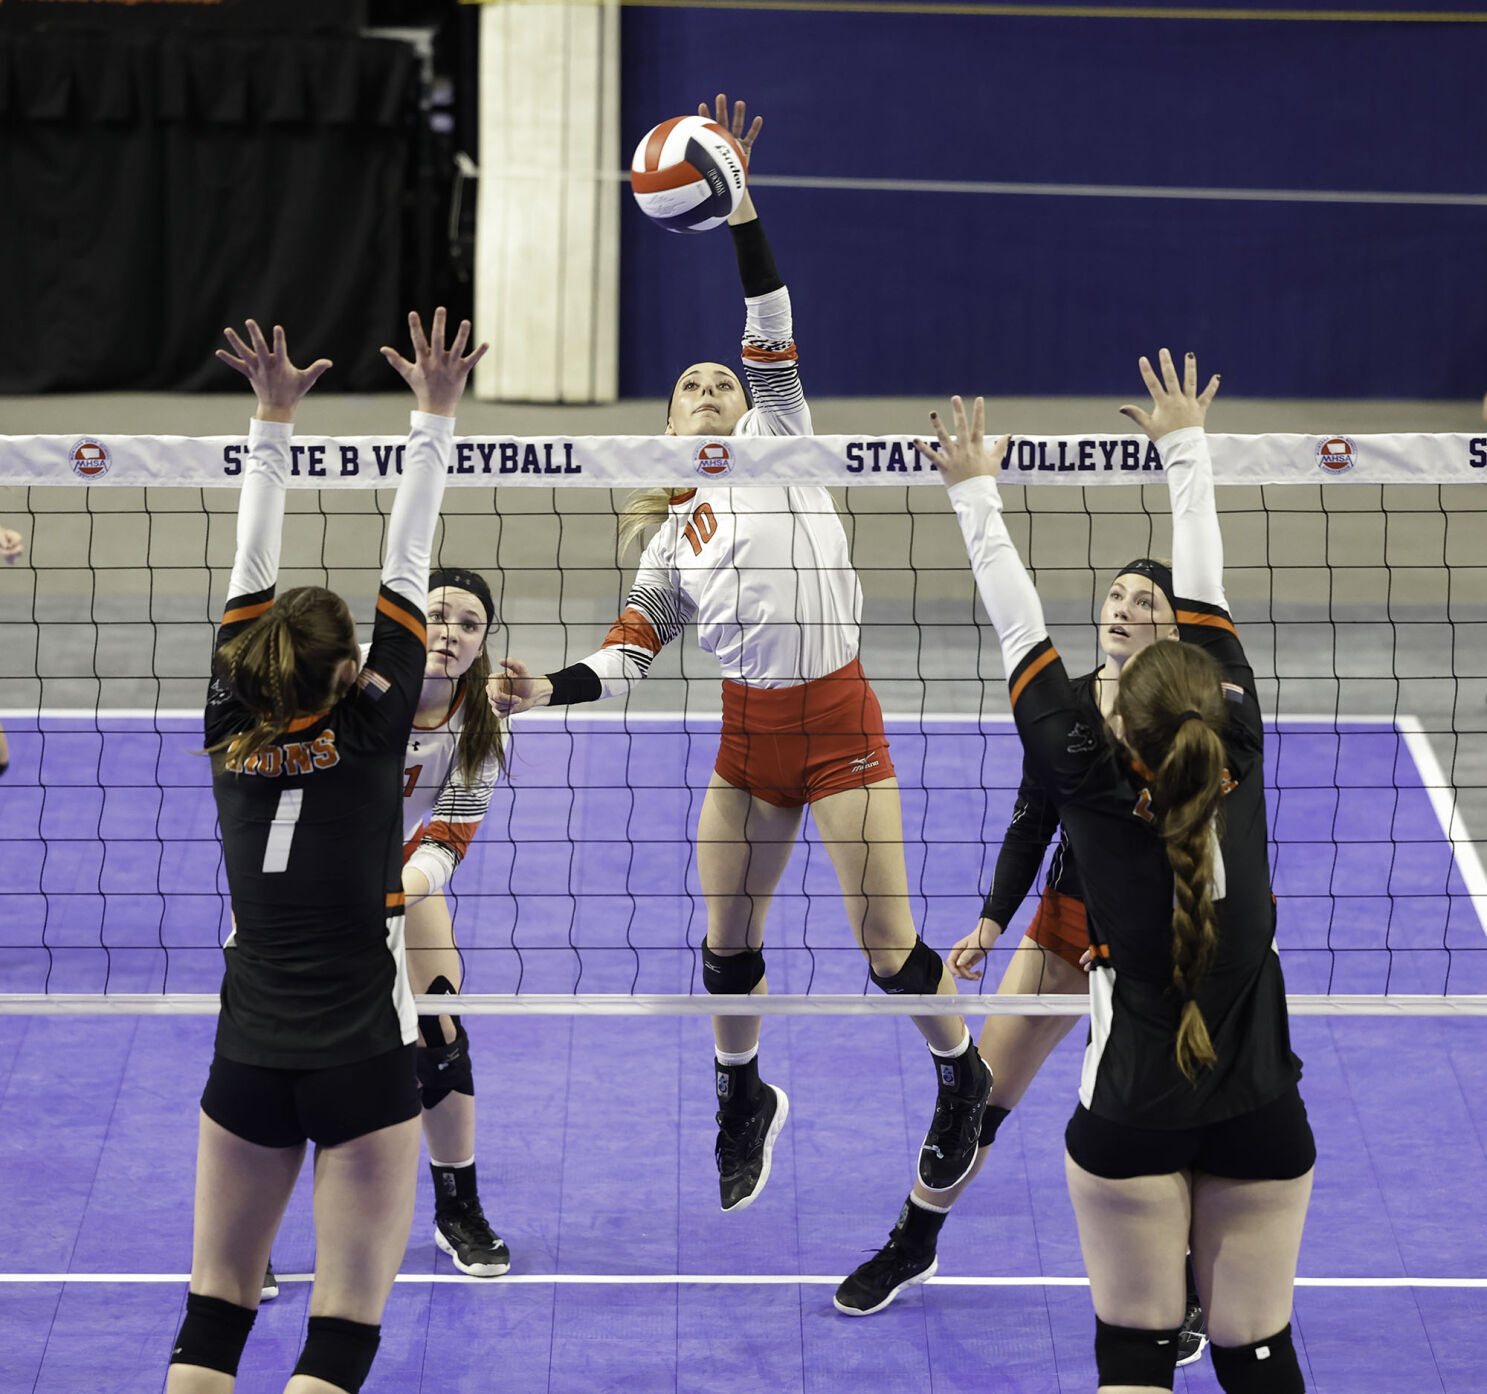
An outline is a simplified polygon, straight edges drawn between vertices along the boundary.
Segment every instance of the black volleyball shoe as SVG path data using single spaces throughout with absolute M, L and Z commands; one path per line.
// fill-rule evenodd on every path
M 787 1094 L 776 1086 L 766 1083 L 761 1086 L 756 1110 L 745 1114 L 717 1113 L 718 1133 L 714 1150 L 719 1174 L 721 1209 L 726 1212 L 746 1208 L 762 1190 L 770 1174 L 773 1148 L 787 1118 L 789 1109 Z
M 940 1080 L 934 1116 L 920 1152 L 918 1170 L 921 1183 L 933 1193 L 951 1189 L 969 1174 L 979 1149 L 981 1125 L 991 1098 L 993 1075 L 972 1042 L 960 1056 L 949 1058 L 934 1056 Z
M 938 1261 L 933 1249 L 923 1253 L 908 1248 L 903 1242 L 899 1226 L 895 1226 L 886 1244 L 872 1257 L 855 1269 L 839 1286 L 833 1298 L 834 1308 L 843 1314 L 856 1317 L 871 1315 L 886 1308 L 905 1288 L 926 1282 L 937 1271 Z
M 481 1278 L 498 1277 L 508 1272 L 510 1267 L 510 1253 L 505 1241 L 493 1231 L 485 1217 L 479 1199 L 465 1201 L 451 1200 L 440 1205 L 435 1214 L 435 1241 L 437 1246 L 449 1255 L 457 1268 L 468 1275 Z

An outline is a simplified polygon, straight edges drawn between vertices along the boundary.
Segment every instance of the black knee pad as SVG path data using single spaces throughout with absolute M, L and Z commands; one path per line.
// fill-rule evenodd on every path
M 419 1017 L 419 1029 L 423 1044 L 418 1047 L 416 1063 L 423 1107 L 429 1109 L 436 1107 L 453 1091 L 473 1097 L 474 1091 L 468 1036 L 458 1016 L 451 1016 L 455 1034 L 452 1041 L 444 1041 L 440 1018 L 436 1016 Z M 432 995 L 452 995 L 458 991 L 447 978 L 441 975 L 430 983 L 428 993 Z
M 310 1316 L 307 1338 L 293 1373 L 319 1379 L 351 1394 L 357 1394 L 370 1371 L 380 1340 L 380 1325 L 370 1325 L 334 1317 Z
M 209 1369 L 235 1377 L 245 1344 L 257 1315 L 255 1310 L 219 1299 L 188 1292 L 185 1315 L 169 1363 Z
M 1303 1394 L 1305 1386 L 1288 1324 L 1283 1330 L 1264 1340 L 1242 1347 L 1210 1345 L 1215 1375 L 1222 1389 L 1229 1394 Z
M 745 995 L 751 992 L 765 977 L 765 957 L 761 950 L 751 950 L 729 955 L 719 955 L 704 943 L 702 952 L 703 962 L 703 979 L 705 990 L 711 994 L 730 994 Z
M 1095 1347 L 1099 1385 L 1153 1386 L 1169 1390 L 1173 1388 L 1178 1352 L 1179 1329 L 1153 1330 L 1130 1328 L 1107 1324 L 1096 1317 Z
M 885 992 L 895 994 L 934 995 L 938 993 L 945 965 L 939 955 L 920 938 L 916 938 L 916 942 L 901 969 L 891 977 L 884 977 L 870 969 L 870 976 L 875 985 Z

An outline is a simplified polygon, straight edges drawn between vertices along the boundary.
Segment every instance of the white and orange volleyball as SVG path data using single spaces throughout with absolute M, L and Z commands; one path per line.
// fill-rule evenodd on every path
M 721 224 L 737 209 L 746 189 L 746 165 L 741 146 L 724 126 L 701 116 L 683 116 L 664 121 L 650 130 L 636 147 L 630 174 L 633 195 L 642 212 L 660 226 L 677 233 L 706 231 Z

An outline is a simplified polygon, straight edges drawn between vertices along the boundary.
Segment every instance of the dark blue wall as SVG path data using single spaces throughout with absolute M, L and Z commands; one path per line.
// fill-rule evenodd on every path
M 753 160 L 755 174 L 1468 194 L 1487 192 L 1487 25 L 1005 18 L 753 12 L 722 9 L 625 11 L 622 129 L 627 152 L 650 125 L 721 89 L 742 97 L 767 121 Z M 1487 208 L 891 193 L 758 188 L 756 199 L 791 291 L 808 391 L 817 395 L 1128 392 L 1133 357 L 1161 345 L 1196 348 L 1234 396 L 1470 397 L 1487 387 Z M 626 197 L 622 223 L 622 393 L 664 396 L 680 368 L 704 355 L 732 360 L 741 311 L 726 232 L 684 238 L 652 228 Z

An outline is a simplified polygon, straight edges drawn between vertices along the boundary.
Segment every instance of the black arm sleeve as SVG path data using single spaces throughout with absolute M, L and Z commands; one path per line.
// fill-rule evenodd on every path
M 598 676 L 587 664 L 579 663 L 545 676 L 552 685 L 552 692 L 548 706 L 562 706 L 597 701 L 602 697 L 602 686 Z
M 761 296 L 781 288 L 784 283 L 777 269 L 760 220 L 756 218 L 746 223 L 730 226 L 744 294 L 748 297 Z
M 1013 813 L 999 851 L 991 888 L 985 899 L 982 915 L 1005 929 L 1033 886 L 1045 852 L 1059 825 L 1058 815 L 1040 779 L 1025 765 Z

